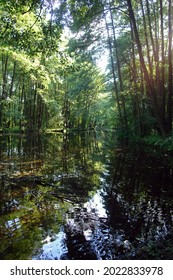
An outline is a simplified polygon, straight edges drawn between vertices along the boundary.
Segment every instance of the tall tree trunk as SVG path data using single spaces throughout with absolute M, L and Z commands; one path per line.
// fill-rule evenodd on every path
M 8 93 L 10 99 L 11 99 L 13 91 L 14 84 L 16 71 L 16 63 L 17 65 L 16 61 L 14 61 L 13 66 L 13 70 L 11 79 L 11 83 L 9 91 L 9 95 Z M 12 125 L 16 125 L 15 117 L 14 118 L 10 117 L 9 116 L 8 127 L 9 128 L 14 126 Z M 12 111 L 12 108 L 15 112 L 15 107 L 14 103 L 11 103 L 11 101 L 8 105 L 9 111 Z M 13 116 L 15 116 L 15 115 L 13 112 Z
M 168 92 L 167 109 L 167 131 L 169 134 L 172 130 L 172 105 L 173 99 L 172 101 L 173 95 L 173 90 L 172 85 L 173 87 L 172 77 L 173 79 L 172 72 L 172 0 L 169 0 L 168 12 L 168 21 L 169 31 L 168 36 L 169 40 L 168 53 L 168 63 L 169 67 L 168 78 Z
M 25 93 L 25 80 L 24 75 L 21 82 L 21 90 L 19 87 L 19 97 L 18 101 L 20 105 L 20 119 L 19 123 L 20 131 L 21 133 L 22 131 L 25 127 L 23 122 L 24 114 L 24 109 Z
M 135 42 L 134 37 L 132 25 L 131 21 L 130 20 L 131 30 L 131 35 L 132 47 L 131 45 L 132 53 L 132 63 L 130 77 L 131 77 L 130 79 L 132 83 L 132 85 L 131 85 L 134 91 L 134 94 L 132 95 L 133 109 L 133 120 L 135 124 L 136 122 L 135 129 L 136 131 L 134 132 L 141 136 L 142 132 L 142 123 L 141 118 L 139 94 L 138 95 L 139 90 L 137 86 L 137 75 L 136 71 L 133 70 L 136 69 L 137 69 L 136 64 L 135 46 Z M 144 91 L 140 91 L 142 96 L 142 92 Z
M 14 83 L 16 72 L 16 67 L 17 63 L 15 60 L 13 66 L 13 71 L 12 75 L 10 88 L 9 92 L 9 96 L 11 99 L 13 90 L 14 84 Z
M 166 131 L 162 118 L 161 118 L 158 106 L 157 99 L 154 86 L 153 85 L 148 72 L 145 62 L 142 50 L 142 48 L 140 40 L 136 22 L 132 6 L 131 0 L 127 0 L 128 7 L 129 11 L 129 15 L 132 22 L 134 31 L 135 39 L 138 50 L 140 61 L 141 66 L 144 74 L 144 78 L 146 83 L 147 91 L 150 98 L 153 106 L 153 110 L 159 127 L 162 135 L 164 138 L 166 135 Z
M 165 55 L 164 38 L 164 28 L 163 11 L 163 5 L 162 0 L 160 0 L 160 15 L 161 27 L 160 25 L 161 33 L 161 65 L 160 63 L 161 71 L 161 80 L 160 87 L 162 99 L 162 118 L 164 122 L 165 120 L 165 90 L 164 86 L 165 82 L 165 69 L 164 71 L 165 65 Z
M 113 16 L 111 8 L 110 0 L 109 2 L 109 6 L 111 22 L 113 35 L 114 44 L 116 60 L 118 76 L 120 88 L 120 95 L 122 91 L 123 93 L 123 82 L 122 78 L 120 62 L 119 57 L 117 42 L 116 36 L 114 23 Z M 123 95 L 119 97 L 122 103 L 122 105 L 123 117 L 122 115 L 123 121 L 124 129 L 127 133 L 128 131 L 128 124 L 126 111 L 125 100 Z
M 144 11 L 143 2 L 144 1 L 140 0 L 141 9 L 142 11 L 142 15 L 144 27 L 144 31 L 146 46 L 147 55 L 148 63 L 150 71 L 150 76 L 152 79 L 153 75 L 153 71 L 152 62 L 151 62 L 152 60 L 150 56 L 150 49 L 148 36 L 147 31 L 147 26 L 146 19 Z
M 104 17 L 106 28 L 107 35 L 108 39 L 108 45 L 110 54 L 111 64 L 113 78 L 114 86 L 115 99 L 117 104 L 119 116 L 122 129 L 123 129 L 124 125 L 123 120 L 121 108 L 120 104 L 120 100 L 117 87 L 116 76 L 114 64 L 113 52 L 111 39 L 108 23 L 106 18 L 106 14 L 104 12 Z
M 7 97 L 7 75 L 8 59 L 8 55 L 3 55 L 2 53 L 2 92 L 0 100 L 0 126 L 4 127 L 4 118 L 3 120 L 4 112 L 4 104 L 3 106 L 4 101 Z
M 2 87 L 2 99 L 6 99 L 7 97 L 7 75 L 8 59 L 8 55 L 2 55 L 2 74 L 3 78 Z
M 152 45 L 154 60 L 156 64 L 158 60 L 157 56 L 156 47 L 156 46 L 153 35 L 152 30 L 151 20 L 150 9 L 148 0 L 146 0 L 147 14 L 148 21 L 149 31 L 150 38 L 151 42 L 151 47 Z
M 156 56 L 155 60 L 156 78 L 156 89 L 158 105 L 159 110 L 161 117 L 162 118 L 163 114 L 163 105 L 162 100 L 163 102 L 162 94 L 163 94 L 162 90 L 161 79 L 160 62 L 160 54 L 159 39 L 159 35 L 158 28 L 159 30 L 159 25 L 157 21 L 157 17 L 159 16 L 158 7 L 155 6 L 159 4 L 157 2 L 153 4 L 153 0 L 152 2 L 153 13 L 154 19 L 154 23 L 155 29 L 154 27 L 155 40 L 155 44 Z M 164 120 L 162 119 L 163 121 L 164 123 Z M 157 12 L 156 10 L 157 7 Z

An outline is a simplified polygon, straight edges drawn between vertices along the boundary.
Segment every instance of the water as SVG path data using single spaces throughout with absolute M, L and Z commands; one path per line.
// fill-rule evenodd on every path
M 173 160 L 171 155 L 163 154 L 159 155 L 154 151 L 138 147 L 125 147 L 115 144 L 115 135 L 106 133 L 65 134 L 33 135 L 28 136 L 12 135 L 0 136 L 0 259 L 103 259 L 121 259 L 164 258 L 168 259 L 173 257 L 172 243 L 173 203 L 173 178 L 172 174 Z

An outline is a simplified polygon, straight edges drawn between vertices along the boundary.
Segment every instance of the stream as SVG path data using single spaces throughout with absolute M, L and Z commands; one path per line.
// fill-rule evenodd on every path
M 83 133 L 71 133 L 67 134 L 53 133 L 42 135 L 0 135 L 0 260 L 84 260 L 145 259 L 173 259 L 173 253 L 173 155 L 156 151 L 152 148 L 142 146 L 126 147 L 117 142 L 115 132 L 98 132 L 91 131 Z

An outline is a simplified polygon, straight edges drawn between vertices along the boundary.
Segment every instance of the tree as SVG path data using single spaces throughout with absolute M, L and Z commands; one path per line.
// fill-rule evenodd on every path
M 172 47 L 172 38 L 171 31 L 172 27 L 171 16 L 171 2 L 169 2 L 168 17 L 169 28 L 168 33 L 168 52 L 165 52 L 164 40 L 163 21 L 163 3 L 164 2 L 160 1 L 160 14 L 155 12 L 155 4 L 153 3 L 154 24 L 156 24 L 157 17 L 161 23 L 161 34 L 158 34 L 157 27 L 156 25 L 154 30 L 155 32 L 153 36 L 153 23 L 151 20 L 151 4 L 146 0 L 146 12 L 148 20 L 148 26 L 146 26 L 143 7 L 142 5 L 144 27 L 145 29 L 145 40 L 147 36 L 151 41 L 153 52 L 149 49 L 148 41 L 147 44 L 147 51 L 148 55 L 149 69 L 147 67 L 144 51 L 143 51 L 140 37 L 139 32 L 137 27 L 137 23 L 131 1 L 127 0 L 128 7 L 129 11 L 129 16 L 132 24 L 135 40 L 138 50 L 140 60 L 140 64 L 143 72 L 146 85 L 146 91 L 148 96 L 151 101 L 154 114 L 159 128 L 163 137 L 164 137 L 172 131 L 172 104 L 170 96 L 172 95 L 172 61 L 171 57 Z M 168 73 L 169 87 L 168 89 L 167 108 L 165 108 L 165 92 L 166 84 L 165 75 L 166 61 L 168 61 L 168 67 L 169 69 Z M 160 49 L 161 50 L 162 64 L 160 61 Z M 153 56 L 154 60 L 151 65 L 152 57 Z M 158 40 L 160 36 L 161 40 Z M 167 54 L 168 56 L 168 60 L 167 59 Z M 166 53 L 164 56 L 164 52 Z M 155 77 L 154 72 L 156 75 Z
M 104 90 L 104 80 L 103 75 L 100 74 L 98 69 L 93 61 L 91 56 L 82 51 L 79 53 L 75 54 L 77 51 L 74 42 L 73 38 L 69 43 L 69 55 L 71 56 L 73 63 L 66 70 L 64 78 L 64 82 L 65 88 L 63 112 L 65 123 L 65 127 L 68 127 L 76 129 L 80 129 L 84 130 L 88 128 L 94 128 L 96 124 L 96 120 L 99 113 L 97 104 L 99 101 L 100 95 Z
M 0 127 L 4 129 L 10 128 L 15 128 L 29 130 L 38 130 L 42 128 L 46 119 L 47 109 L 43 95 L 49 90 L 49 86 L 50 78 L 45 66 L 45 59 L 50 58 L 52 54 L 58 51 L 61 33 L 61 25 L 52 16 L 48 21 L 45 11 L 53 8 L 48 5 L 51 3 L 44 1 L 45 2 L 34 1 L 22 1 L 22 6 L 20 1 L 15 1 L 7 2 L 1 1 L 0 12 L 1 10 L 1 17 L 0 22 L 2 31 L 0 35 L 1 70 L 0 74 L 1 82 L 0 107 Z

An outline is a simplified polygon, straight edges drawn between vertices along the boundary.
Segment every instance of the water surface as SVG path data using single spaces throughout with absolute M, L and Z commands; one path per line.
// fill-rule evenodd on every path
M 115 143 L 115 134 L 89 132 L 81 134 L 74 133 L 68 134 L 33 135 L 0 135 L 0 259 L 126 259 L 155 258 L 158 254 L 158 258 L 172 258 L 173 252 L 166 248 L 172 240 L 171 230 L 173 219 L 173 178 L 172 174 L 173 160 L 171 155 L 157 153 L 143 147 L 125 147 Z M 153 254 L 160 245 L 159 253 Z M 168 240 L 166 246 L 163 240 Z

